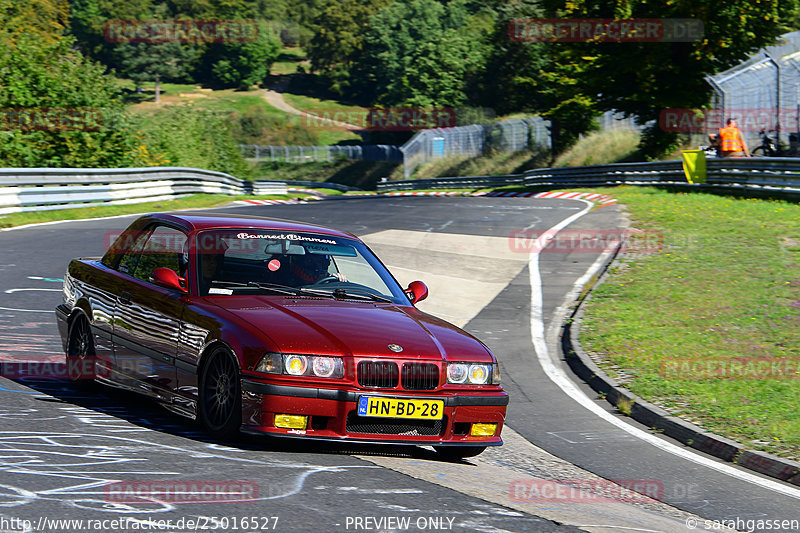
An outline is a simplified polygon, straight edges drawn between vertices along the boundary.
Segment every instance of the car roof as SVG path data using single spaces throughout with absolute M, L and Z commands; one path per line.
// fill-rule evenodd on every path
M 236 214 L 214 213 L 194 211 L 151 213 L 140 218 L 152 221 L 162 220 L 178 224 L 191 232 L 212 229 L 260 229 L 301 232 L 310 232 L 342 237 L 358 239 L 354 234 L 323 226 L 282 219 Z

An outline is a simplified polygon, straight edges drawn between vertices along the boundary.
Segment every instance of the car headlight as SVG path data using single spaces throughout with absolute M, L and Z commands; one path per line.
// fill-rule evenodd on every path
M 466 381 L 468 373 L 468 365 L 461 363 L 454 363 L 448 365 L 447 373 L 448 375 L 448 383 L 463 383 Z
M 300 376 L 305 374 L 308 368 L 308 357 L 301 355 L 289 355 L 284 357 L 284 367 L 287 373 L 291 375 Z
M 321 356 L 298 354 L 290 354 L 268 353 L 262 359 L 255 368 L 256 371 L 273 374 L 286 374 L 294 376 L 306 376 L 326 378 L 344 378 L 344 363 L 342 357 Z
M 459 363 L 449 363 L 447 369 L 448 383 L 459 384 L 469 383 L 475 385 L 496 384 L 500 384 L 500 377 L 498 365 L 495 363 L 491 364 L 458 362 Z
M 336 372 L 342 368 L 341 359 L 332 357 L 314 357 L 312 364 L 312 371 L 315 376 L 328 378 L 329 377 L 333 377 Z
M 471 384 L 485 384 L 490 382 L 490 376 L 489 365 L 474 364 L 469 367 L 468 379 Z

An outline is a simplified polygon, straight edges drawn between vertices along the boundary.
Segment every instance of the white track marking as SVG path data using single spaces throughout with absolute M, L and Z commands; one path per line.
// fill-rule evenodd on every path
M 62 292 L 64 289 L 42 288 L 16 288 L 14 289 L 10 289 L 3 291 L 8 294 L 24 291 L 37 291 L 58 292 Z
M 539 252 L 533 252 L 529 258 L 529 267 L 531 294 L 531 318 L 530 322 L 531 338 L 539 362 L 546 375 L 570 397 L 597 416 L 628 433 L 662 450 L 687 460 L 718 471 L 722 473 L 793 498 L 800 499 L 800 490 L 782 484 L 735 468 L 731 465 L 719 462 L 681 447 L 633 426 L 611 414 L 598 405 L 570 380 L 563 370 L 552 362 L 546 342 L 543 318 L 542 283 L 539 268 Z M 562 229 L 588 212 L 593 204 L 585 200 L 576 200 L 587 204 L 586 208 L 563 220 L 545 232 L 540 239 L 548 235 L 552 238 Z M 593 274 L 590 269 L 578 282 L 582 282 Z M 599 270 L 601 264 L 597 262 L 591 267 Z

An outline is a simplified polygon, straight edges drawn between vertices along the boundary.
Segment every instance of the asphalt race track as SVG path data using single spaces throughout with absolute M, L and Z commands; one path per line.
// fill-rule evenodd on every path
M 583 201 L 518 198 L 413 198 L 334 199 L 299 205 L 241 206 L 220 210 L 312 222 L 350 231 L 364 238 L 402 283 L 422 278 L 432 290 L 420 307 L 464 327 L 488 344 L 501 361 L 504 386 L 511 396 L 504 446 L 458 464 L 441 462 L 429 448 L 323 444 L 245 436 L 237 443 L 215 443 L 192 422 L 170 414 L 139 396 L 101 387 L 77 387 L 60 380 L 0 379 L 0 531 L 226 531 L 666 531 L 704 531 L 704 520 L 800 520 L 799 489 L 685 449 L 616 414 L 586 386 L 562 377 L 571 376 L 558 351 L 558 330 L 568 293 L 598 258 L 599 251 L 575 249 L 528 254 L 513 248 L 508 234 L 521 230 L 544 231 L 573 216 L 569 229 L 616 230 L 624 223 L 618 205 L 590 210 Z M 0 357 L 5 361 L 63 362 L 53 309 L 60 301 L 61 279 L 70 258 L 102 255 L 107 233 L 124 229 L 134 217 L 119 218 L 51 224 L 0 232 Z M 538 501 L 515 487 L 545 487 L 549 480 L 603 480 L 637 480 L 664 504 L 636 496 L 620 501 L 558 497 Z M 166 498 L 135 498 L 128 491 L 160 484 L 182 493 Z M 128 522 L 92 528 L 93 520 L 124 519 Z M 42 520 L 83 519 L 84 524 L 50 524 Z

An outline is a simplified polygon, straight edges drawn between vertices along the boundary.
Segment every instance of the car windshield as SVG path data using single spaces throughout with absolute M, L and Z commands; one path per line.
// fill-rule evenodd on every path
M 321 234 L 248 229 L 220 229 L 197 232 L 194 244 L 197 264 L 199 295 L 265 294 L 328 295 L 332 297 L 373 300 L 407 304 L 408 300 L 394 278 L 364 244 L 356 240 Z

